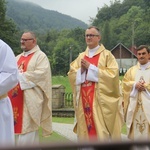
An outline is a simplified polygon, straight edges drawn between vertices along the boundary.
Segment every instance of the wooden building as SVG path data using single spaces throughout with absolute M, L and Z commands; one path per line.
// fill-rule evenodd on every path
M 121 72 L 125 73 L 129 68 L 137 63 L 137 59 L 136 54 L 131 51 L 131 50 L 126 47 L 121 43 L 118 43 L 111 51 L 112 53 L 115 57 L 118 63 L 120 69 L 120 73 Z

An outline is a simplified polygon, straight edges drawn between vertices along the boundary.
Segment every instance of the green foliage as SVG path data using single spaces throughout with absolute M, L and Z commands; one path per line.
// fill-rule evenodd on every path
M 0 13 L 1 11 L 0 16 L 0 21 L 1 19 L 0 23 L 3 23 L 5 20 L 6 6 L 5 0 L 0 0 Z
M 67 71 L 68 73 L 70 63 L 77 57 L 80 52 L 84 51 L 86 47 L 84 39 L 85 30 L 84 30 L 80 28 L 74 28 L 76 29 L 67 30 L 63 30 L 57 34 L 57 41 L 53 48 L 52 56 L 50 60 L 51 60 L 52 69 L 53 71 L 53 75 L 67 75 Z M 51 42 L 52 41 L 48 42 L 51 43 Z M 55 37 L 55 34 L 54 35 Z
M 38 42 L 42 51 L 44 51 L 47 55 L 50 61 L 53 75 L 62 75 L 66 76 L 69 69 L 70 62 L 74 60 L 78 55 L 81 52 L 85 49 L 84 35 L 84 30 L 80 28 L 74 28 L 76 29 L 67 30 L 65 29 L 61 31 L 51 30 L 44 36 L 40 35 L 39 38 Z M 81 43 L 83 43 L 84 41 L 84 44 Z M 77 34 L 77 38 L 76 36 Z M 41 39 L 43 40 L 40 40 Z
M 127 13 L 128 14 L 125 14 L 118 19 L 118 22 L 116 26 L 114 21 L 113 24 L 114 35 L 115 33 L 117 34 L 116 37 L 118 34 L 118 40 L 123 43 L 124 40 L 124 44 L 128 47 L 131 47 L 132 41 L 133 36 L 132 38 L 133 35 L 134 37 L 135 44 L 137 43 L 136 41 L 136 37 L 140 38 L 139 37 L 137 34 L 138 30 L 136 29 L 140 27 L 143 11 L 140 7 L 134 6 L 132 6 Z M 134 31 L 134 36 L 133 33 L 133 29 Z
M 6 4 L 5 0 L 0 0 L 0 39 L 2 39 L 4 41 L 15 51 L 17 50 L 18 41 L 17 37 L 18 37 L 17 35 L 17 31 L 15 23 L 10 19 L 6 18 Z
M 62 75 L 66 75 L 69 69 L 69 60 L 70 60 L 69 56 L 70 52 L 69 53 L 71 45 L 74 44 L 75 46 L 75 42 L 74 40 L 70 38 L 68 39 L 69 38 L 65 38 L 63 39 L 58 41 L 55 47 L 54 48 L 53 54 L 53 58 L 56 58 L 53 61 L 53 74 Z
M 107 45 L 106 49 L 107 47 L 107 49 L 111 49 L 111 42 L 110 44 L 111 37 L 111 33 L 109 23 L 110 22 L 106 21 L 104 27 L 103 35 L 102 39 L 102 43 L 106 46 Z M 108 35 L 109 35 L 109 36 L 108 37 Z
M 106 5 L 100 9 L 99 10 L 96 16 L 96 19 L 93 20 L 93 25 L 95 25 L 101 28 L 103 41 L 106 47 L 111 48 L 115 46 L 120 42 L 124 44 L 126 46 L 130 48 L 132 45 L 132 37 L 134 40 L 134 44 L 138 46 L 142 44 L 149 44 L 150 42 L 150 28 L 149 24 L 150 18 L 150 7 L 147 7 L 150 5 L 149 1 L 145 0 L 125 0 L 121 3 L 119 0 L 115 0 L 115 1 L 111 3 L 110 7 Z M 134 36 L 133 33 L 133 29 L 134 31 Z M 134 28 L 133 26 L 134 23 Z
M 77 40 L 80 49 L 79 52 L 80 52 L 84 51 L 86 47 L 85 38 L 84 39 L 85 34 L 85 30 L 81 28 L 78 27 L 74 29 L 71 29 L 67 36 L 69 39 L 69 37 L 73 38 L 76 42 Z M 76 55 L 73 56 L 78 57 Z

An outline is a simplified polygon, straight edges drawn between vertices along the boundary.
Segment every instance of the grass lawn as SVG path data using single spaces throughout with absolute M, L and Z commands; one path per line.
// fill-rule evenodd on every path
M 127 134 L 127 130 L 126 125 L 125 123 L 122 128 L 122 134 Z
M 59 143 L 64 142 L 70 141 L 64 137 L 60 135 L 55 132 L 53 132 L 51 136 L 47 137 L 42 137 L 41 132 L 41 130 L 39 130 L 40 141 L 41 143 L 45 143 L 58 142 L 59 140 Z
M 73 124 L 74 122 L 74 118 L 72 117 L 68 118 L 60 117 L 53 117 L 52 120 L 54 122 L 60 123 Z
M 69 81 L 68 76 L 64 77 L 65 76 L 53 76 L 52 79 L 52 84 L 55 85 L 60 84 L 64 86 L 65 88 L 65 92 L 67 93 L 71 93 L 72 91 L 70 87 L 70 85 Z

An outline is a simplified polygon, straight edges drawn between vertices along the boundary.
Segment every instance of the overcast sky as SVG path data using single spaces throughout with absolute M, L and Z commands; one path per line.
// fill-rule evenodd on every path
M 89 24 L 90 17 L 95 18 L 96 15 L 98 11 L 97 8 L 100 8 L 104 6 L 105 4 L 109 6 L 111 1 L 113 2 L 114 0 L 25 0 L 23 1 L 27 1 L 35 3 L 43 7 L 44 8 L 57 11 L 63 14 L 66 14 L 73 17 L 83 21 L 88 24 Z

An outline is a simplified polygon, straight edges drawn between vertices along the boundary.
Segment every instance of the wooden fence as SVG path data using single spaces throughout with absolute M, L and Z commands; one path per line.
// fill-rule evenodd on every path
M 71 93 L 64 93 L 64 107 L 67 108 L 73 108 L 73 94 Z
M 73 102 L 73 94 L 71 93 L 63 93 L 63 98 L 62 107 L 58 109 L 53 109 L 52 112 L 53 117 L 74 117 L 74 113 Z

